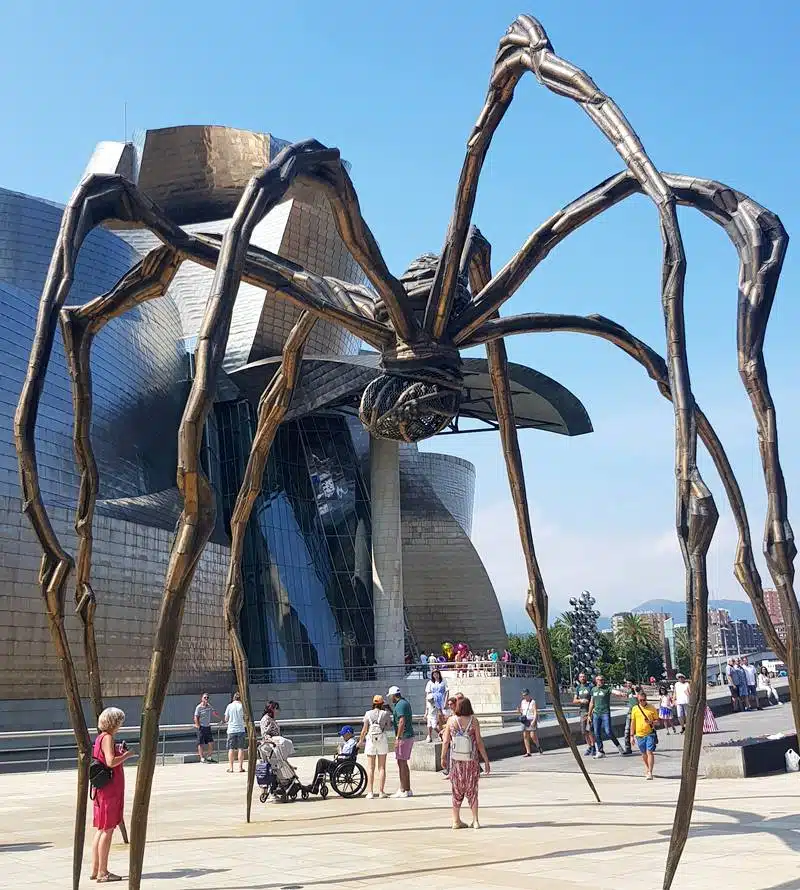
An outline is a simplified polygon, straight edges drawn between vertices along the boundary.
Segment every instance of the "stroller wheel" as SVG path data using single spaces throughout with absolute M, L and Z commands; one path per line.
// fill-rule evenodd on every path
M 261 792 L 260 797 L 260 801 L 263 803 L 267 801 L 268 796 L 269 792 L 266 789 Z
M 289 796 L 292 801 L 296 801 L 298 794 L 298 790 L 299 789 L 295 788 L 289 792 Z
M 321 786 L 320 791 L 319 790 L 320 795 L 323 799 L 327 798 L 328 794 L 328 788 L 327 784 L 323 783 Z
M 302 800 L 306 801 L 307 800 L 308 800 L 310 795 L 308 790 L 307 789 L 303 789 L 301 793 Z

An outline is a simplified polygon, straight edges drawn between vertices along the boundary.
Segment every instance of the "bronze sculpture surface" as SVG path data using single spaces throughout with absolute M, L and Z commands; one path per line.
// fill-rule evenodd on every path
M 67 206 L 42 297 L 28 370 L 14 422 L 25 510 L 44 551 L 39 580 L 80 754 L 72 884 L 77 888 L 80 873 L 88 782 L 89 741 L 74 664 L 64 629 L 67 583 L 73 563 L 54 532 L 39 489 L 34 436 L 39 402 L 57 325 L 61 323 L 73 386 L 75 454 L 82 478 L 75 523 L 78 536 L 76 610 L 84 624 L 93 706 L 103 707 L 92 620 L 97 606 L 91 584 L 92 519 L 99 481 L 89 434 L 91 415 L 90 349 L 93 336 L 111 318 L 165 292 L 181 262 L 191 260 L 216 269 L 196 351 L 196 370 L 178 433 L 178 484 L 184 505 L 169 561 L 142 716 L 141 751 L 131 825 L 130 888 L 140 888 L 160 717 L 192 576 L 214 526 L 214 497 L 199 458 L 204 423 L 210 410 L 239 285 L 244 280 L 304 310 L 285 346 L 281 367 L 263 394 L 252 451 L 235 514 L 224 611 L 250 738 L 247 809 L 249 819 L 255 762 L 255 737 L 247 687 L 247 662 L 239 635 L 241 537 L 260 484 L 271 441 L 290 403 L 304 344 L 316 317 L 335 322 L 379 350 L 384 373 L 363 392 L 359 417 L 368 431 L 378 437 L 415 441 L 434 435 L 458 413 L 461 392 L 460 349 L 486 343 L 504 453 L 529 580 L 527 610 L 536 627 L 550 689 L 558 686 L 548 635 L 548 601 L 535 551 L 517 432 L 512 412 L 505 335 L 567 329 L 608 339 L 639 362 L 674 406 L 676 427 L 677 530 L 685 565 L 694 690 L 705 689 L 707 585 L 706 558 L 718 512 L 696 464 L 697 436 L 701 437 L 720 475 L 740 533 L 735 570 L 775 650 L 787 662 L 796 725 L 800 728 L 800 610 L 793 586 L 795 550 L 778 450 L 777 427 L 763 356 L 763 340 L 788 240 L 779 218 L 743 194 L 713 181 L 659 172 L 618 106 L 582 71 L 556 55 L 542 26 L 530 16 L 519 16 L 499 43 L 485 103 L 468 141 L 451 222 L 440 258 L 423 257 L 400 280 L 391 274 L 360 211 L 357 196 L 338 151 L 311 140 L 290 145 L 248 183 L 224 238 L 186 233 L 135 186 L 120 176 L 92 175 L 81 183 Z M 491 273 L 489 244 L 471 224 L 479 176 L 493 136 L 525 71 L 553 92 L 577 102 L 618 151 L 627 168 L 576 199 L 536 229 L 518 252 L 495 276 Z M 766 611 L 743 499 L 720 441 L 693 399 L 685 344 L 683 290 L 686 265 L 676 205 L 693 207 L 724 227 L 741 257 L 737 319 L 739 371 L 755 415 L 768 502 L 764 553 L 786 617 L 786 644 L 780 641 Z M 643 193 L 656 204 L 664 246 L 662 292 L 667 347 L 666 360 L 618 324 L 600 316 L 533 314 L 499 318 L 500 308 L 555 246 L 576 229 L 633 193 Z M 308 273 L 270 253 L 248 246 L 254 226 L 278 203 L 297 179 L 322 192 L 331 204 L 339 234 L 369 280 L 372 290 Z M 110 219 L 149 228 L 162 241 L 108 293 L 80 307 L 65 308 L 78 251 L 88 231 Z M 663 886 L 671 885 L 688 833 L 700 752 L 704 695 L 694 696 L 684 750 L 681 786 Z M 557 701 L 556 715 L 586 781 L 597 796 Z

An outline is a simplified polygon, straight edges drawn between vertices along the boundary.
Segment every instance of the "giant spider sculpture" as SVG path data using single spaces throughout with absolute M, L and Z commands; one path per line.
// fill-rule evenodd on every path
M 231 522 L 232 541 L 224 610 L 249 732 L 247 815 L 249 820 L 255 760 L 255 738 L 248 696 L 247 660 L 238 632 L 242 595 L 240 567 L 244 531 L 260 485 L 271 442 L 289 406 L 307 338 L 317 316 L 334 321 L 380 351 L 383 374 L 367 386 L 361 398 L 360 421 L 373 436 L 414 442 L 436 434 L 458 413 L 462 387 L 460 349 L 486 343 L 502 443 L 529 580 L 526 608 L 538 633 L 549 688 L 559 688 L 548 635 L 548 599 L 535 553 L 518 440 L 513 414 L 504 337 L 511 334 L 562 330 L 586 333 L 609 340 L 639 362 L 674 406 L 676 422 L 677 529 L 685 563 L 694 695 L 684 749 L 681 785 L 663 883 L 669 889 L 687 838 L 700 755 L 706 669 L 707 605 L 706 554 L 718 519 L 714 501 L 696 466 L 696 441 L 699 434 L 720 474 L 740 534 L 734 573 L 749 596 L 772 647 L 788 664 L 795 721 L 800 728 L 800 609 L 793 587 L 794 545 L 777 445 L 775 411 L 768 387 L 762 345 L 788 239 L 778 218 L 743 194 L 713 181 L 658 172 L 620 108 L 580 69 L 556 55 L 542 26 L 530 16 L 519 16 L 499 43 L 486 101 L 468 141 L 453 214 L 440 258 L 422 258 L 399 280 L 390 273 L 361 214 L 356 194 L 338 152 L 313 140 L 290 145 L 248 183 L 224 238 L 185 233 L 132 184 L 119 176 L 93 175 L 81 182 L 66 209 L 44 289 L 28 370 L 14 422 L 25 509 L 44 550 L 40 580 L 53 641 L 59 658 L 79 753 L 73 880 L 77 889 L 83 848 L 90 743 L 64 623 L 67 580 L 74 563 L 57 538 L 39 491 L 34 436 L 38 406 L 57 324 L 61 324 L 73 384 L 75 453 L 82 477 L 75 525 L 78 536 L 76 610 L 82 620 L 94 710 L 103 708 L 93 622 L 97 602 L 91 586 L 92 518 L 99 483 L 89 434 L 91 415 L 90 351 L 93 338 L 108 320 L 165 292 L 182 261 L 190 260 L 216 269 L 196 351 L 196 371 L 179 429 L 177 482 L 184 504 L 169 561 L 142 714 L 141 749 L 131 825 L 130 888 L 140 888 L 160 716 L 174 659 L 184 605 L 196 565 L 214 527 L 215 499 L 200 464 L 201 437 L 224 353 L 239 283 L 244 280 L 304 310 L 286 342 L 281 365 L 260 399 L 256 436 Z M 470 225 L 478 180 L 491 140 L 511 102 L 517 82 L 529 70 L 545 87 L 578 103 L 615 147 L 627 167 L 563 208 L 539 227 L 498 274 L 491 275 L 489 243 Z M 768 499 L 764 554 L 787 617 L 786 643 L 777 636 L 765 607 L 743 499 L 721 443 L 692 397 L 685 345 L 683 302 L 685 260 L 675 205 L 692 206 L 725 228 L 739 255 L 738 368 L 754 410 Z M 656 205 L 664 244 L 662 290 L 667 344 L 667 361 L 622 327 L 604 317 L 537 314 L 500 318 L 497 312 L 555 246 L 582 225 L 634 193 L 645 193 Z M 268 252 L 248 247 L 253 228 L 299 178 L 323 192 L 331 204 L 339 234 L 365 273 L 373 289 L 316 276 Z M 77 253 L 88 232 L 110 219 L 149 228 L 163 242 L 125 275 L 110 292 L 82 306 L 63 308 L 71 285 Z M 553 701 L 559 724 L 593 793 L 598 796 L 576 748 L 557 698 Z

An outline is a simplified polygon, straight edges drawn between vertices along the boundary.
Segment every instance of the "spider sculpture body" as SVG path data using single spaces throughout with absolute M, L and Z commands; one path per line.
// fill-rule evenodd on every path
M 39 490 L 34 437 L 39 401 L 57 324 L 61 323 L 73 385 L 75 452 L 82 479 L 77 510 L 76 609 L 83 623 L 93 705 L 103 708 L 93 625 L 96 602 L 91 583 L 92 519 L 99 481 L 90 438 L 91 403 L 90 350 L 93 337 L 109 319 L 165 292 L 181 262 L 191 260 L 216 270 L 197 344 L 194 378 L 179 429 L 178 484 L 184 504 L 169 562 L 143 709 L 140 757 L 132 819 L 129 887 L 140 888 L 160 717 L 176 649 L 185 601 L 197 562 L 214 526 L 214 496 L 200 465 L 201 438 L 225 348 L 238 287 L 242 280 L 264 288 L 268 299 L 286 299 L 303 311 L 284 347 L 282 363 L 260 399 L 256 435 L 231 523 L 231 552 L 225 599 L 225 616 L 250 737 L 247 815 L 249 820 L 255 764 L 255 738 L 247 691 L 247 660 L 238 631 L 243 589 L 239 569 L 245 528 L 257 494 L 272 440 L 289 406 L 307 338 L 317 316 L 339 324 L 380 351 L 383 374 L 366 387 L 359 406 L 362 423 L 373 436 L 414 442 L 436 434 L 459 412 L 461 348 L 486 344 L 499 428 L 529 581 L 527 610 L 537 629 L 548 686 L 559 688 L 549 641 L 547 595 L 535 553 L 503 339 L 510 334 L 566 330 L 601 336 L 638 360 L 674 407 L 676 423 L 677 531 L 686 567 L 694 697 L 684 749 L 681 786 L 663 885 L 669 889 L 687 838 L 701 746 L 705 683 L 707 586 L 705 558 L 718 517 L 714 501 L 696 466 L 697 436 L 701 437 L 720 475 L 740 534 L 734 573 L 751 599 L 771 645 L 788 666 L 795 720 L 800 728 L 800 610 L 793 586 L 795 551 L 778 451 L 775 415 L 761 347 L 788 239 L 779 219 L 746 195 L 713 181 L 659 172 L 618 106 L 581 70 L 557 55 L 540 23 L 521 15 L 500 41 L 484 106 L 469 138 L 452 218 L 440 257 L 421 256 L 399 280 L 391 274 L 360 211 L 356 193 L 337 151 L 312 140 L 288 146 L 248 184 L 224 238 L 185 233 L 131 183 L 118 176 L 93 175 L 81 182 L 66 209 L 42 297 L 28 371 L 14 422 L 25 509 L 44 551 L 40 580 L 53 642 L 61 664 L 70 713 L 80 752 L 73 877 L 77 889 L 83 848 L 90 748 L 76 673 L 64 628 L 67 579 L 74 564 L 55 534 Z M 693 398 L 686 354 L 683 312 L 684 252 L 675 209 L 678 203 L 693 207 L 724 228 L 739 253 L 738 344 L 740 374 L 754 409 L 768 499 L 764 552 L 787 619 L 787 641 L 780 640 L 765 608 L 744 502 L 720 441 Z M 616 148 L 626 168 L 565 206 L 533 232 L 516 255 L 493 276 L 489 243 L 470 225 L 480 171 L 494 133 L 512 100 L 516 84 L 527 71 L 551 91 L 576 102 Z M 645 194 L 656 204 L 664 244 L 662 288 L 667 348 L 666 360 L 615 322 L 600 316 L 529 314 L 500 319 L 498 311 L 552 249 L 582 225 L 636 192 Z M 298 178 L 326 194 L 340 235 L 369 280 L 370 289 L 318 276 L 248 244 L 254 227 Z M 65 307 L 78 250 L 88 231 L 110 219 L 149 228 L 162 242 L 108 292 L 83 306 Z M 596 795 L 557 699 L 553 700 L 558 720 L 585 778 Z

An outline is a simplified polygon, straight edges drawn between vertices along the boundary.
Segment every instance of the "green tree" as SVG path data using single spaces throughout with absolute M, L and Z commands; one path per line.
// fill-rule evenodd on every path
M 543 668 L 539 646 L 538 636 L 533 632 L 522 634 L 510 634 L 509 639 L 508 648 L 512 655 L 527 663 L 532 664 L 536 673 L 538 675 L 543 674 Z
M 624 617 L 622 623 L 615 636 L 615 642 L 619 659 L 625 666 L 625 671 L 633 680 L 640 681 L 650 676 L 661 677 L 663 666 L 663 655 L 660 644 L 656 637 L 650 624 L 640 615 L 632 614 Z
M 680 627 L 675 629 L 675 651 L 677 663 L 677 670 L 689 676 L 691 671 L 691 659 L 687 627 Z

